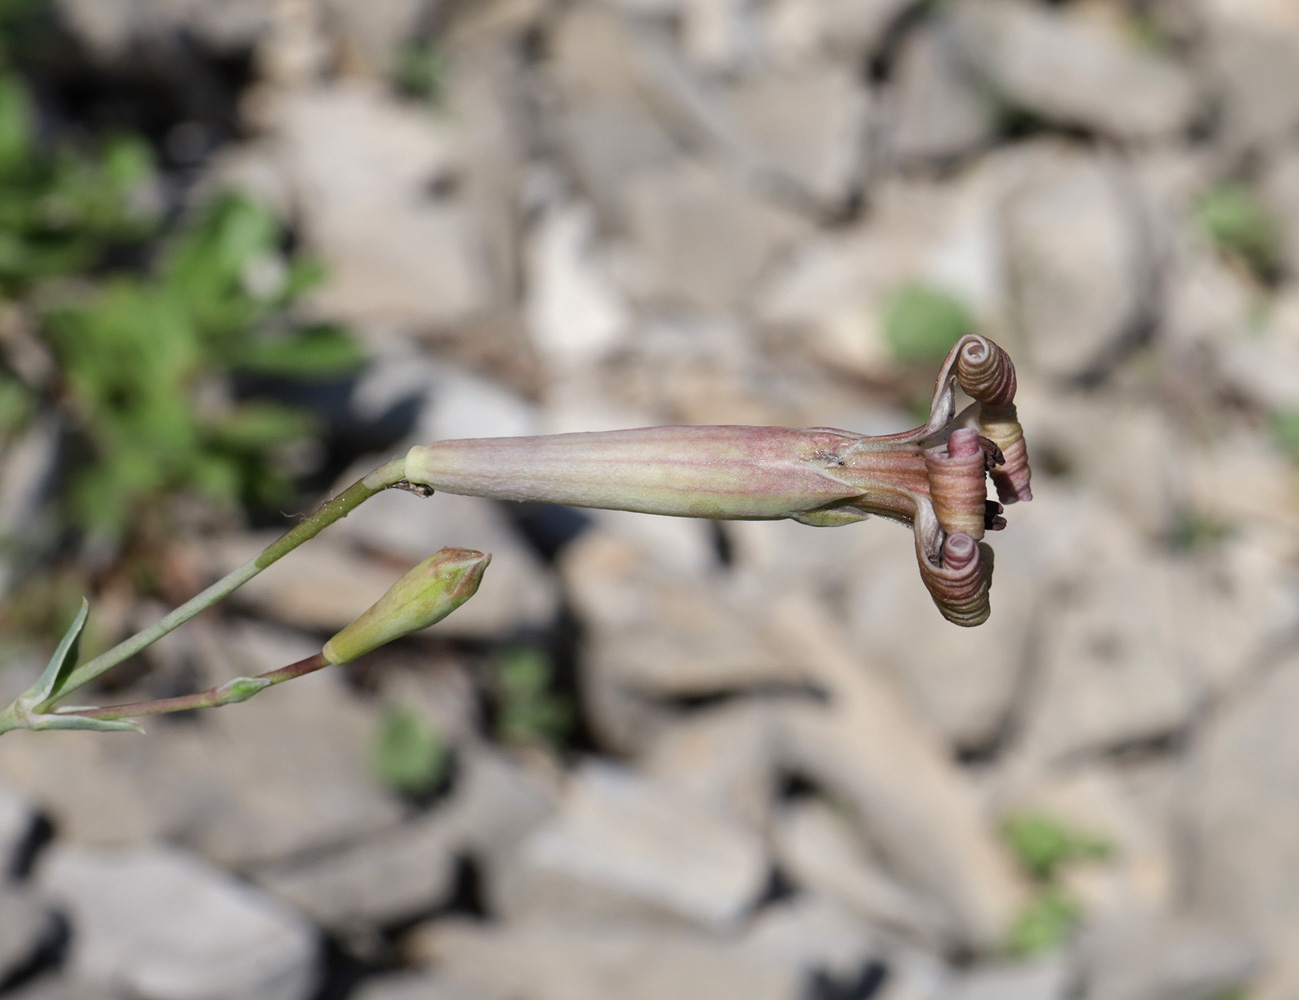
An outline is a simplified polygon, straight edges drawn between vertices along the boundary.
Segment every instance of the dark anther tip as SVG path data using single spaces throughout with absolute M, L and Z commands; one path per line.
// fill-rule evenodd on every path
M 988 438 L 981 436 L 977 439 L 985 454 L 985 470 L 990 472 L 993 468 L 1005 464 L 1005 457 L 999 446 L 995 442 Z

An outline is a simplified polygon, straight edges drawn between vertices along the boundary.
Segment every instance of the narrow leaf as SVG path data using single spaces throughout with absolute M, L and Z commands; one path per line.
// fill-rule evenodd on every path
M 73 715 L 42 714 L 30 716 L 30 728 L 34 730 L 86 730 L 107 732 L 112 731 L 127 731 L 144 734 L 144 729 L 137 723 L 127 720 L 106 720 Z
M 65 634 L 44 671 L 36 683 L 21 699 L 25 706 L 33 708 L 54 697 L 67 676 L 77 664 L 79 653 L 79 643 L 88 615 L 88 602 L 84 597 L 81 607 L 74 621 Z

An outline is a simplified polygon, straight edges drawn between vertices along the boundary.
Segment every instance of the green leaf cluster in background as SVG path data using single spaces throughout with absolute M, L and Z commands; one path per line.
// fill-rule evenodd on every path
M 1251 189 L 1240 183 L 1226 183 L 1213 188 L 1201 199 L 1196 208 L 1196 219 L 1202 230 L 1222 252 L 1243 262 L 1259 279 L 1268 280 L 1276 276 L 1281 264 L 1283 244 L 1279 226 Z
M 0 73 L 0 291 L 10 298 L 38 279 L 79 273 L 98 265 L 109 247 L 145 239 L 157 225 L 156 214 L 138 196 L 153 170 L 152 157 L 144 142 L 129 136 L 114 137 L 91 152 L 69 148 L 44 149 L 38 141 L 31 94 L 17 73 Z
M 343 373 L 359 364 L 358 348 L 342 329 L 295 322 L 290 307 L 321 276 L 318 264 L 283 254 L 284 233 L 269 211 L 238 195 L 220 195 L 168 234 L 158 214 L 146 206 L 154 169 L 148 147 L 135 137 L 116 137 L 92 151 L 71 147 L 47 149 L 37 139 L 31 95 L 19 75 L 0 72 L 0 293 L 25 307 L 28 320 L 52 349 L 62 382 L 50 390 L 81 442 L 69 484 L 69 513 L 78 525 L 119 538 L 150 500 L 189 489 L 224 503 L 272 504 L 287 498 L 289 483 L 277 458 L 286 444 L 308 438 L 313 426 L 304 411 L 266 400 L 230 400 L 229 377 L 243 372 L 317 379 Z M 0 370 L 0 433 L 10 436 L 39 406 L 41 389 Z M 114 252 L 133 247 L 137 262 L 132 268 L 114 264 Z
M 72 478 L 72 512 L 80 523 L 102 531 L 119 531 L 130 521 L 131 509 L 152 496 L 191 488 L 220 501 L 270 504 L 286 497 L 289 483 L 275 461 L 277 448 L 310 435 L 312 423 L 302 411 L 262 399 L 238 402 L 223 398 L 226 376 L 243 372 L 324 376 L 344 372 L 359 363 L 356 348 L 343 331 L 329 327 L 292 325 L 286 310 L 319 273 L 312 264 L 282 260 L 280 227 L 265 209 L 241 197 L 226 194 L 208 205 L 160 254 L 153 276 L 115 275 L 46 314 L 45 330 L 63 372 L 69 399 L 93 456 Z
M 1034 893 L 1012 928 L 1006 946 L 1009 953 L 1021 958 L 1048 951 L 1060 945 L 1082 919 L 1082 907 L 1059 881 L 1062 868 L 1072 863 L 1109 858 L 1113 846 L 1104 838 L 1071 828 L 1051 816 L 1037 811 L 1011 816 L 1002 826 L 1003 839 L 1024 872 L 1034 882 Z
M 574 718 L 573 706 L 553 691 L 553 667 L 549 658 L 543 651 L 530 647 L 517 647 L 502 654 L 497 665 L 497 691 L 498 695 L 497 728 L 499 737 L 506 742 L 559 746 L 572 728 Z
M 399 93 L 433 107 L 439 106 L 445 98 L 445 87 L 448 65 L 446 54 L 422 40 L 403 45 L 398 52 L 391 73 L 391 82 Z
M 942 361 L 954 343 L 962 336 L 974 331 L 973 317 L 962 302 L 946 291 L 923 283 L 910 283 L 894 291 L 884 305 L 883 328 L 885 343 L 896 360 L 907 365 L 929 365 Z

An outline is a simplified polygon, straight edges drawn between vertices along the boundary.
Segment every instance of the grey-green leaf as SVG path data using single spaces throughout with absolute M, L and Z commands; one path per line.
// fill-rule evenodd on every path
M 30 728 L 34 730 L 87 730 L 107 732 L 112 731 L 127 731 L 144 734 L 143 728 L 137 723 L 127 720 L 105 720 L 73 715 L 42 714 L 30 717 Z
M 87 600 L 83 598 L 81 607 L 74 621 L 64 635 L 46 668 L 37 682 L 22 698 L 24 705 L 30 709 L 42 704 L 57 694 L 62 683 L 77 664 L 80 639 L 87 619 L 89 606 Z

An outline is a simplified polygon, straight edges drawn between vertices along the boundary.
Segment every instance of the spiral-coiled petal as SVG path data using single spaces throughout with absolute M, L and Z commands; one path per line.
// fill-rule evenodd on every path
M 1013 403 L 1017 386 L 1015 368 L 1008 354 L 1002 348 L 986 338 L 976 335 L 968 335 L 958 347 L 956 370 L 957 382 L 966 394 L 986 407 L 997 409 L 1008 407 Z
M 964 428 L 951 432 L 946 445 L 926 450 L 924 456 L 929 482 L 930 498 L 939 524 L 946 533 L 964 532 L 977 540 L 983 537 L 986 520 L 986 452 L 981 443 L 978 431 L 972 428 Z
M 949 621 L 959 626 L 970 627 L 982 624 L 990 615 L 990 588 L 993 566 L 993 552 L 989 546 L 979 543 L 967 533 L 960 532 L 947 535 L 942 545 L 939 566 L 925 555 L 919 534 L 917 534 L 917 550 L 922 578 L 940 612 Z
M 1032 500 L 1031 475 L 1023 432 L 1014 404 L 1001 409 L 984 408 L 979 419 L 981 434 L 999 447 L 1004 459 L 1002 464 L 989 471 L 1001 502 L 1006 504 Z

